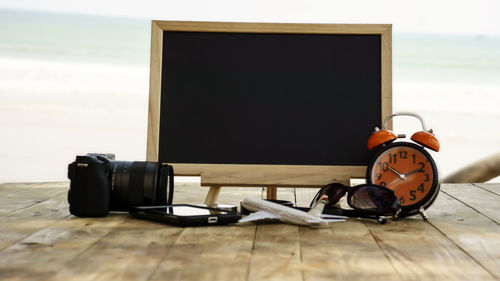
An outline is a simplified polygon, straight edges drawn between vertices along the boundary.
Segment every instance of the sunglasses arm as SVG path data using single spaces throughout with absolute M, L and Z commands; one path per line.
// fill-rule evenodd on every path
M 366 212 L 358 210 L 354 210 L 346 209 L 339 208 L 325 207 L 323 211 L 323 214 L 339 215 L 344 216 L 358 218 L 376 220 L 381 224 L 383 224 L 387 223 L 387 219 L 384 218 L 378 215 L 370 214 Z

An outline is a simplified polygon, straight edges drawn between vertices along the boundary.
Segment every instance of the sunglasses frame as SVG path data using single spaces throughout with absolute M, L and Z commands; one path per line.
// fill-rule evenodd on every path
M 391 215 L 396 218 L 401 210 L 401 206 L 398 199 L 395 195 L 392 203 L 391 203 L 389 208 L 383 209 L 367 209 L 359 208 L 353 205 L 352 200 L 353 195 L 358 189 L 369 186 L 371 187 L 375 187 L 384 191 L 394 194 L 394 191 L 386 187 L 378 185 L 372 184 L 364 184 L 358 185 L 351 187 L 346 186 L 340 183 L 331 183 L 326 185 L 320 189 L 313 199 L 311 203 L 311 207 L 325 194 L 329 197 L 329 201 L 325 208 L 325 209 L 330 208 L 344 210 L 345 215 L 349 216 L 350 213 L 354 216 L 370 216 Z M 355 210 L 346 210 L 339 208 L 335 206 L 347 193 L 347 204 Z M 331 188 L 339 188 L 341 189 L 335 201 L 331 201 L 328 192 Z M 396 203 L 397 208 L 393 208 Z

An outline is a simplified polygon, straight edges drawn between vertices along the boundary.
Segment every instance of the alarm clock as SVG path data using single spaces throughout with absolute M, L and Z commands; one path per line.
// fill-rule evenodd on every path
M 420 213 L 424 219 L 427 219 L 425 211 L 434 201 L 439 192 L 438 173 L 437 167 L 435 162 L 427 150 L 439 151 L 439 143 L 432 130 L 427 130 L 422 117 L 417 114 L 405 112 L 391 114 L 384 120 L 382 129 L 376 128 L 372 135 L 368 138 L 368 149 L 375 152 L 367 168 L 367 173 L 366 178 L 368 183 L 384 186 L 393 190 L 401 205 L 401 211 L 399 216 L 403 217 Z M 415 132 L 410 139 L 414 142 L 402 141 L 394 141 L 399 138 L 406 138 L 406 135 L 396 135 L 389 130 L 385 129 L 387 121 L 396 116 L 409 116 L 417 118 L 421 123 L 423 131 Z

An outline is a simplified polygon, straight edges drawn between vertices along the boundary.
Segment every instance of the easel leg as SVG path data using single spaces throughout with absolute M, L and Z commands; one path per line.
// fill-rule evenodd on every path
M 275 200 L 277 199 L 277 187 L 275 186 L 268 186 L 266 189 L 267 193 L 266 195 L 266 199 L 270 199 Z
M 211 186 L 208 192 L 204 203 L 207 205 L 215 204 L 217 200 L 218 196 L 220 192 L 221 186 Z

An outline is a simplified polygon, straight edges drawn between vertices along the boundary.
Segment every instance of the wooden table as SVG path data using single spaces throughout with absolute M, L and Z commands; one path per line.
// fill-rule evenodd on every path
M 312 228 L 276 223 L 265 223 L 210 227 L 181 228 L 135 219 L 125 214 L 112 214 L 104 218 L 77 218 L 69 214 L 66 199 L 68 183 L 41 183 L 37 184 L 0 184 L 0 280 L 288 280 L 499 280 L 500 273 L 500 184 L 477 184 L 443 185 L 442 191 L 434 205 L 428 210 L 429 222 L 417 217 L 388 222 L 385 226 L 369 220 L 351 219 L 346 222 L 334 223 L 324 228 Z M 195 184 L 179 184 L 173 201 L 201 203 L 206 195 Z M 247 196 L 260 196 L 260 189 L 230 189 L 221 191 L 220 202 L 235 203 Z M 303 205 L 312 198 L 311 190 L 300 190 L 297 195 Z M 291 191 L 278 191 L 278 197 L 290 197 Z

